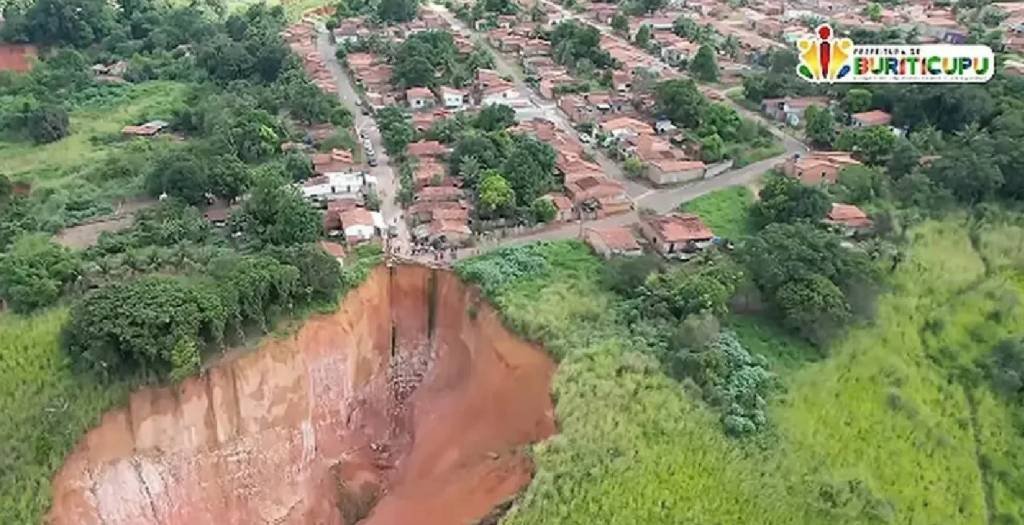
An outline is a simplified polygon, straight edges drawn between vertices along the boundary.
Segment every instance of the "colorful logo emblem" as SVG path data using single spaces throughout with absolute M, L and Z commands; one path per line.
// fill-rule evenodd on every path
M 849 60 L 853 51 L 853 42 L 848 38 L 835 38 L 833 29 L 827 23 L 818 27 L 815 32 L 815 38 L 802 38 L 797 41 L 798 53 L 800 62 L 797 67 L 797 71 L 800 76 L 811 81 L 833 81 L 847 77 L 852 70 Z
M 807 81 L 817 83 L 982 83 L 991 79 L 995 66 L 995 57 L 990 47 L 981 45 L 932 44 L 920 45 L 855 45 L 850 38 L 838 38 L 830 25 L 822 24 L 816 28 L 815 33 L 797 41 L 799 63 L 796 67 L 797 75 Z

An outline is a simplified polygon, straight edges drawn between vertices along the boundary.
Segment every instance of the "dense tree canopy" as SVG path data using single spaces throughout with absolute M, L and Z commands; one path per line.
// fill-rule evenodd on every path
M 706 44 L 701 46 L 696 54 L 690 62 L 689 67 L 689 71 L 694 78 L 703 82 L 714 82 L 718 80 L 719 76 L 718 66 L 715 56 L 715 49 L 711 46 Z
M 812 186 L 805 185 L 793 178 L 779 174 L 772 174 L 767 177 L 764 185 L 759 194 L 760 199 L 757 204 L 757 213 L 765 223 L 790 223 L 800 221 L 818 221 L 824 217 L 830 206 L 828 196 L 819 188 Z

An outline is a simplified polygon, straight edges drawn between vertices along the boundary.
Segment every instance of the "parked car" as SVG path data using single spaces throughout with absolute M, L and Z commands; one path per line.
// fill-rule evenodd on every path
M 369 156 L 368 161 L 369 166 L 374 167 L 376 167 L 378 164 L 377 158 L 374 156 Z

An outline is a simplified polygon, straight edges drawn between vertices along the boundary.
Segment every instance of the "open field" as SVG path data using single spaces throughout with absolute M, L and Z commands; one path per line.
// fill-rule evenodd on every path
M 34 186 L 55 187 L 80 174 L 78 169 L 104 158 L 109 152 L 118 147 L 119 132 L 122 127 L 128 124 L 138 123 L 144 119 L 169 118 L 169 109 L 184 95 L 185 85 L 178 83 L 161 81 L 125 86 L 119 96 L 81 105 L 71 112 L 71 135 L 52 144 L 36 145 L 30 142 L 0 142 L 0 155 L 4 160 L 1 170 L 16 179 L 28 178 Z
M 66 454 L 85 431 L 99 421 L 99 417 L 105 409 L 125 399 L 128 389 L 125 383 L 102 383 L 96 377 L 73 370 L 70 361 L 59 347 L 59 332 L 67 316 L 66 309 L 57 308 L 29 317 L 21 317 L 8 314 L 0 315 L 0 410 L 4 417 L 4 424 L 0 425 L 0 523 L 40 523 L 40 517 L 49 506 L 51 477 L 61 465 Z
M 771 431 L 750 440 L 727 438 L 711 411 L 683 385 L 665 376 L 658 363 L 645 353 L 643 338 L 628 334 L 610 312 L 616 298 L 599 284 L 597 262 L 579 245 L 562 243 L 534 249 L 551 267 L 516 279 L 488 290 L 514 328 L 542 342 L 561 362 L 554 389 L 561 434 L 534 449 L 539 471 L 534 482 L 505 520 L 513 524 L 556 523 L 945 523 L 984 524 L 996 517 L 1006 523 L 1019 523 L 1024 492 L 1016 467 L 1024 441 L 1019 430 L 1021 407 L 995 395 L 973 365 L 1004 337 L 1024 330 L 1024 312 L 1020 311 L 1022 254 L 1018 226 L 984 225 L 972 244 L 966 219 L 958 217 L 913 228 L 909 257 L 889 280 L 890 290 L 878 300 L 876 321 L 853 329 L 822 354 L 773 327 L 770 320 L 741 316 L 726 320 L 751 351 L 766 355 L 782 386 L 769 403 Z
M 172 82 L 148 82 L 140 84 L 97 88 L 92 92 L 82 94 L 83 101 L 74 105 L 71 114 L 71 134 L 62 140 L 41 146 L 24 140 L 0 140 L 0 172 L 13 180 L 31 184 L 34 214 L 39 219 L 41 229 L 54 232 L 61 228 L 94 217 L 112 213 L 123 203 L 142 193 L 142 162 L 117 162 L 129 157 L 137 158 L 141 155 L 117 155 L 129 151 L 143 153 L 155 143 L 175 139 L 160 137 L 151 140 L 139 139 L 128 141 L 121 139 L 120 130 L 124 125 L 155 119 L 170 119 L 172 108 L 180 102 L 186 91 L 186 85 Z
M 698 214 L 717 236 L 732 239 L 738 239 L 753 233 L 754 227 L 751 217 L 751 206 L 755 198 L 747 187 L 732 187 L 708 194 L 683 204 L 680 208 L 683 211 Z

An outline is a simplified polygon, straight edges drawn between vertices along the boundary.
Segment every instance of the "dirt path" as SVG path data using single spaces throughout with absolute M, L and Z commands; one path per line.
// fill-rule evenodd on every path
M 113 214 L 95 219 L 75 226 L 63 229 L 53 236 L 53 240 L 57 243 L 75 250 L 85 249 L 95 244 L 103 232 L 116 232 L 130 227 L 134 219 L 135 214 L 139 211 L 155 205 L 158 201 L 151 199 L 135 199 L 120 204 Z

